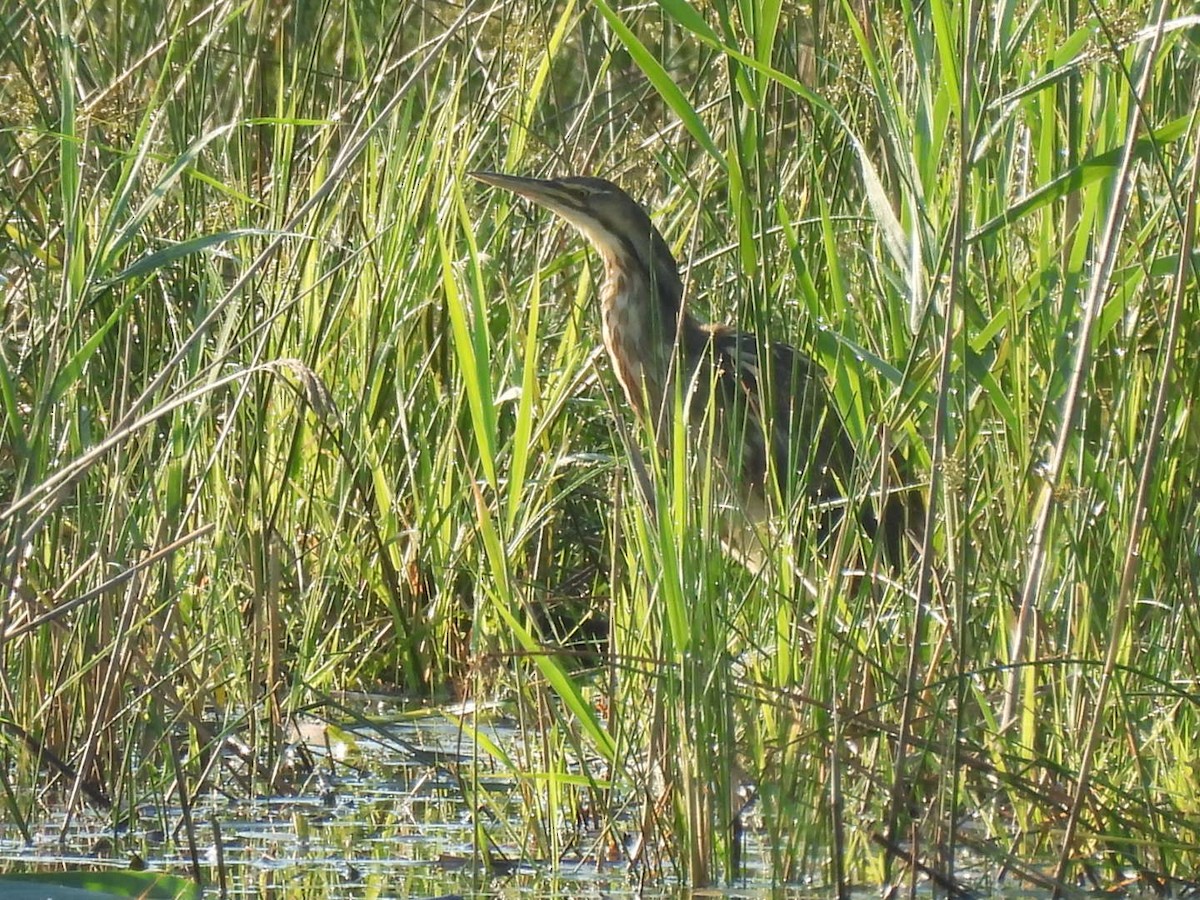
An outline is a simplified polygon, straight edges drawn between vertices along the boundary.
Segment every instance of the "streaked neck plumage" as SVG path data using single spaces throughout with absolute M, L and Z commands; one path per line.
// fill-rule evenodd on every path
M 659 414 L 670 375 L 672 355 L 677 338 L 687 347 L 703 339 L 700 326 L 683 308 L 683 287 L 676 263 L 660 234 L 652 226 L 649 240 L 641 245 L 649 252 L 645 258 L 630 241 L 596 243 L 605 263 L 605 279 L 600 291 L 603 339 L 618 378 L 630 403 L 638 413 Z M 645 408 L 648 399 L 652 409 Z

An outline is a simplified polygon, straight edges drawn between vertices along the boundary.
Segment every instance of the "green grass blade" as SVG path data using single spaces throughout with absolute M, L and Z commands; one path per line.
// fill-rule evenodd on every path
M 708 152 L 713 160 L 724 170 L 727 166 L 725 156 L 714 141 L 703 120 L 678 86 L 659 62 L 605 0 L 595 0 L 596 5 L 643 73 L 696 141 Z

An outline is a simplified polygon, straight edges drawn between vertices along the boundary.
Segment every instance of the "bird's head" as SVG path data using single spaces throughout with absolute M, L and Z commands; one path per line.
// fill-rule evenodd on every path
M 653 271 L 663 248 L 661 239 L 644 209 L 615 184 L 604 179 L 589 177 L 569 177 L 545 180 L 487 172 L 471 172 L 471 176 L 488 185 L 508 190 L 552 211 L 578 228 L 596 247 L 606 259 L 624 260 L 637 259 L 647 271 Z

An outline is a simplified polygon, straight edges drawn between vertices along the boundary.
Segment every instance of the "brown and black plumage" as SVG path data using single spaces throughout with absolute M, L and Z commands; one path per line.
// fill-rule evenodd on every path
M 711 424 L 713 454 L 728 476 L 745 515 L 755 522 L 775 511 L 777 497 L 788 503 L 803 495 L 820 503 L 846 497 L 855 451 L 825 386 L 824 372 L 807 356 L 786 344 L 768 341 L 727 326 L 700 323 L 686 310 L 678 264 L 645 210 L 612 182 L 597 178 L 578 177 L 544 180 L 477 171 L 471 175 L 484 183 L 516 193 L 556 213 L 582 231 L 603 257 L 605 276 L 600 292 L 603 340 L 618 379 L 633 410 L 661 434 L 679 386 L 692 424 Z

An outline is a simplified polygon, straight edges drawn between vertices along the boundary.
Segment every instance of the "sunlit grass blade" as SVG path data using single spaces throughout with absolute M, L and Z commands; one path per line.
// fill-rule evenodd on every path
M 706 125 L 693 106 L 661 64 L 605 0 L 596 0 L 596 5 L 642 71 L 681 121 L 692 136 L 709 154 L 720 167 L 725 168 L 726 164 L 725 156 L 713 140 Z
M 1018 220 L 1090 185 L 1114 176 L 1125 155 L 1125 148 L 1117 147 L 1086 159 L 1020 199 L 1002 213 L 982 224 L 969 235 L 968 240 L 974 242 L 994 234 L 1002 228 L 1015 224 Z M 1163 145 L 1175 142 L 1186 136 L 1193 123 L 1190 117 L 1181 117 L 1155 130 L 1152 134 L 1137 139 L 1134 149 L 1134 159 L 1150 158 Z

